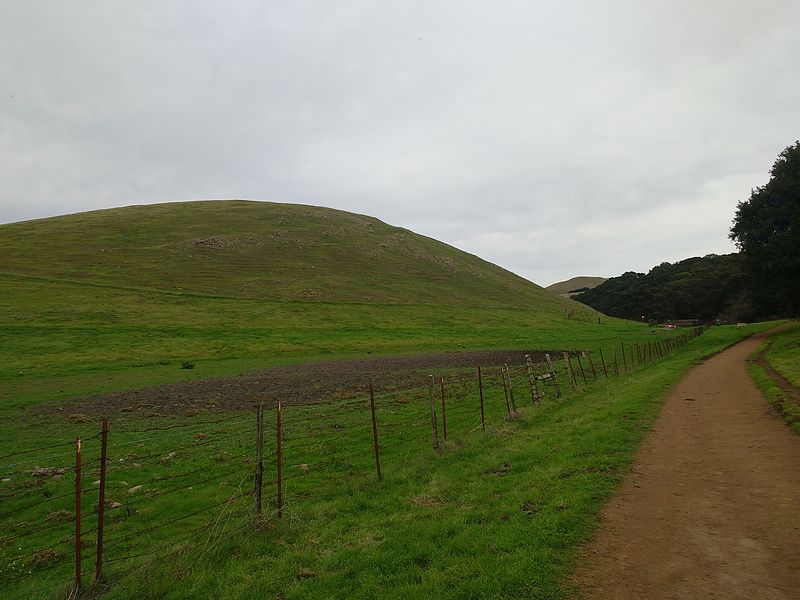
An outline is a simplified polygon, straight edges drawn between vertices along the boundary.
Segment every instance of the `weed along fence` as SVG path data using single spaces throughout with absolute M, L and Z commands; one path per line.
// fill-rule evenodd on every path
M 567 395 L 578 397 L 581 390 L 607 378 L 618 377 L 675 352 L 703 331 L 698 328 L 629 345 L 617 343 L 593 353 L 578 350 L 530 354 L 523 364 L 485 366 L 424 376 L 424 384 L 376 392 L 370 384 L 360 396 L 343 400 L 286 405 L 278 399 L 266 399 L 251 411 L 201 414 L 189 419 L 99 419 L 94 432 L 41 447 L 21 449 L 0 458 L 0 505 L 2 577 L 0 595 L 55 597 L 78 594 L 81 589 L 109 586 L 127 574 L 173 553 L 191 541 L 193 554 L 201 554 L 220 541 L 257 527 L 287 527 L 323 502 L 354 500 L 393 476 L 393 466 L 423 452 L 458 453 L 459 440 L 481 436 L 529 411 Z

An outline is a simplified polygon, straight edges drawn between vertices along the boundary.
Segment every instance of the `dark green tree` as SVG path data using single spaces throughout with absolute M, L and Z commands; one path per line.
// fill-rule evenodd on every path
M 752 191 L 749 199 L 738 204 L 730 235 L 745 258 L 745 267 L 750 277 L 752 299 L 757 315 L 796 316 L 800 313 L 800 140 L 781 152 L 770 171 L 770 179 L 765 185 Z
M 631 272 L 609 279 L 601 285 L 575 296 L 575 299 L 608 315 L 637 320 L 642 317 L 660 320 L 690 318 L 706 320 L 717 318 L 738 319 L 749 315 L 749 306 L 744 306 L 743 297 L 747 279 L 742 264 L 743 260 L 740 254 L 712 255 L 690 258 L 673 264 L 663 263 L 653 268 L 647 274 Z M 740 305 L 735 312 L 729 309 L 735 303 Z

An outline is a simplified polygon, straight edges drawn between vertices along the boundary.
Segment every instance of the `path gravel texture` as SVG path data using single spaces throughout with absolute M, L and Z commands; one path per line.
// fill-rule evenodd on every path
M 602 599 L 783 599 L 800 599 L 800 439 L 773 411 L 747 374 L 747 360 L 765 339 L 761 333 L 713 357 L 691 370 L 668 397 L 653 431 L 648 436 L 620 490 L 604 510 L 600 531 L 584 550 L 576 578 L 581 598 Z

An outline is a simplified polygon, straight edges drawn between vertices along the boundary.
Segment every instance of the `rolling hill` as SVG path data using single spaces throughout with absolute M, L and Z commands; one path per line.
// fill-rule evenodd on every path
M 0 271 L 74 281 L 234 298 L 401 304 L 418 303 L 517 306 L 557 306 L 540 287 L 497 266 L 445 244 L 369 217 L 320 207 L 245 201 L 203 201 L 117 208 L 0 226 Z
M 153 383 L 152 374 L 165 369 L 164 379 L 201 375 L 200 371 L 175 373 L 175 365 L 185 361 L 205 361 L 203 374 L 228 374 L 273 364 L 333 357 L 528 346 L 534 334 L 538 344 L 597 337 L 597 314 L 581 304 L 554 296 L 538 286 L 495 265 L 440 242 L 365 216 L 311 206 L 239 201 L 203 201 L 117 208 L 0 226 L 0 352 L 7 358 L 0 366 L 0 379 L 137 369 L 135 381 L 112 384 L 128 387 Z M 624 327 L 606 319 L 604 327 Z
M 650 387 L 623 385 L 621 376 L 578 395 L 564 384 L 562 400 L 531 405 L 529 376 L 519 366 L 501 382 L 498 368 L 510 353 L 476 356 L 462 350 L 598 349 L 642 339 L 643 326 L 606 317 L 460 250 L 368 217 L 315 207 L 232 201 L 129 207 L 0 226 L 0 426 L 6 434 L 0 444 L 6 467 L 69 464 L 77 437 L 84 457 L 84 584 L 89 575 L 100 500 L 95 485 L 101 416 L 110 415 L 108 506 L 105 552 L 103 583 L 86 590 L 115 597 L 187 595 L 222 596 L 294 595 L 299 597 L 376 596 L 392 581 L 392 590 L 418 596 L 419 565 L 409 539 L 430 550 L 445 540 L 444 563 L 428 562 L 440 583 L 470 580 L 480 581 L 487 564 L 501 574 L 459 595 L 518 595 L 531 592 L 529 570 L 515 566 L 533 561 L 544 589 L 555 590 L 565 571 L 563 556 L 587 535 L 586 523 L 618 479 L 616 465 L 625 465 L 667 379 L 653 368 L 634 375 Z M 49 521 L 75 506 L 71 476 L 44 481 L 31 471 L 3 472 L 5 535 L 25 540 L 0 547 L 0 563 L 15 566 L 12 597 L 42 598 L 74 580 L 71 547 L 73 520 Z M 254 402 L 285 401 L 280 439 L 268 414 L 269 440 L 281 440 L 286 465 L 283 527 L 274 527 L 275 498 L 264 486 L 264 511 L 255 528 L 251 497 L 256 448 Z M 447 375 L 449 439 L 443 430 L 446 451 L 436 453 L 430 448 L 427 387 L 391 392 L 389 384 L 425 380 L 427 374 Z M 375 482 L 364 393 L 368 384 L 376 384 L 383 479 Z M 162 576 L 159 565 L 179 565 L 178 556 L 205 557 L 214 568 L 198 563 L 180 576 Z M 510 419 L 506 382 L 521 393 L 518 418 Z M 322 536 L 334 545 L 309 564 L 307 552 Z M 490 552 L 497 534 L 513 541 L 514 554 Z M 366 582 L 354 573 L 375 573 L 394 560 L 393 573 Z M 265 578 L 241 582 L 242 565 L 255 565 Z M 435 361 L 387 360 L 385 355 L 430 354 Z M 272 441 L 260 440 L 268 461 L 265 481 L 272 480 Z M 474 516 L 469 541 L 451 536 Z M 520 512 L 538 488 L 536 502 L 549 510 Z M 478 361 L 486 367 L 478 388 L 460 376 L 473 379 Z M 309 565 L 302 589 L 295 587 L 300 563 Z M 498 490 L 496 473 L 507 476 L 496 502 L 484 502 Z M 148 583 L 138 584 L 139 565 L 147 565 Z M 430 493 L 442 494 L 450 505 L 429 502 Z M 553 515 L 570 518 L 554 529 Z M 449 515 L 446 523 L 433 510 Z

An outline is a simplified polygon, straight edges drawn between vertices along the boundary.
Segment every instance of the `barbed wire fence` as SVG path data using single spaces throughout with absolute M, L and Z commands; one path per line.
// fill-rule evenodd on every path
M 276 399 L 265 400 L 249 412 L 183 423 L 166 423 L 148 427 L 112 426 L 104 416 L 99 431 L 86 437 L 0 455 L 0 524 L 5 586 L 22 585 L 27 596 L 61 594 L 75 598 L 88 580 L 102 588 L 190 543 L 202 553 L 225 539 L 276 520 L 299 518 L 311 503 L 351 493 L 368 493 L 392 465 L 428 447 L 438 453 L 458 450 L 448 442 L 457 437 L 486 432 L 488 426 L 514 421 L 523 406 L 537 408 L 545 400 L 558 402 L 567 386 L 576 394 L 599 381 L 626 374 L 680 350 L 707 327 L 697 327 L 663 339 L 599 349 L 596 356 L 586 350 L 529 353 L 524 364 L 480 366 L 468 373 L 458 369 L 427 377 L 427 383 L 376 392 L 371 383 L 359 397 L 333 401 L 313 401 L 286 406 Z

